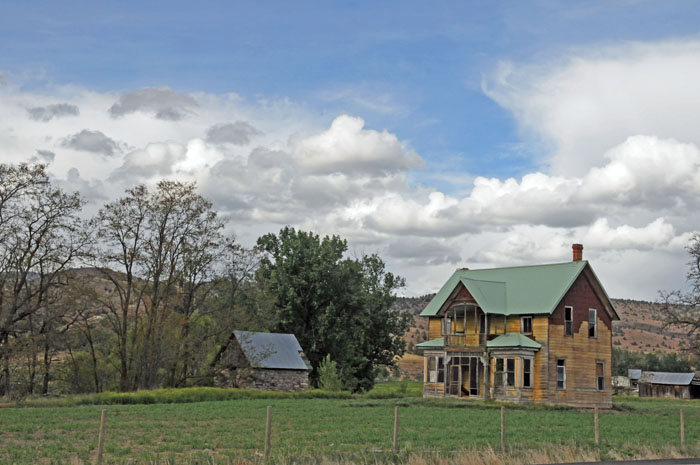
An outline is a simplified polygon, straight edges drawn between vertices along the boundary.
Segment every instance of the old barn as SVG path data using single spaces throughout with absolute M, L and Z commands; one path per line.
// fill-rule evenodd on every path
M 221 387 L 253 388 L 267 390 L 290 391 L 299 391 L 307 389 L 310 366 L 296 337 L 292 334 L 239 331 L 233 331 L 227 342 L 219 351 L 213 363 L 215 370 L 215 383 Z

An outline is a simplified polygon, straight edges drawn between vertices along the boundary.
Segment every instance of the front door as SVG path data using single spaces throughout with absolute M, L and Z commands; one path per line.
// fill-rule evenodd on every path
M 472 356 L 469 371 L 469 387 L 470 395 L 474 396 L 478 396 L 478 383 L 479 379 L 478 366 L 478 358 Z
M 460 387 L 461 383 L 460 374 L 461 376 L 460 369 L 460 365 L 451 365 L 449 372 L 449 387 L 448 391 L 449 395 L 454 395 L 456 396 L 460 394 Z

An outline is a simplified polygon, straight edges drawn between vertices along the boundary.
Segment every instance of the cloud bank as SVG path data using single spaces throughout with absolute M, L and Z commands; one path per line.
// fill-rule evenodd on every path
M 700 205 L 700 137 L 692 126 L 700 114 L 700 85 L 692 78 L 700 60 L 700 46 L 695 42 L 620 45 L 596 52 L 577 52 L 550 63 L 503 64 L 484 83 L 485 92 L 514 116 L 527 142 L 540 150 L 541 168 L 518 178 L 487 177 L 456 170 L 452 175 L 473 181 L 463 194 L 450 193 L 438 182 L 425 186 L 414 182 L 417 170 L 432 171 L 429 154 L 416 154 L 405 137 L 367 124 L 361 116 L 342 114 L 327 117 L 289 101 L 249 101 L 234 95 L 188 94 L 165 87 L 130 90 L 119 95 L 71 88 L 55 90 L 67 106 L 81 109 L 69 118 L 46 111 L 27 118 L 27 108 L 52 108 L 57 98 L 3 87 L 0 114 L 7 127 L 0 130 L 0 154 L 5 161 L 46 160 L 55 178 L 65 188 L 81 190 L 95 208 L 138 182 L 154 183 L 163 178 L 193 180 L 229 221 L 232 229 L 248 246 L 261 234 L 289 225 L 348 238 L 353 253 L 379 252 L 394 271 L 408 279 L 408 294 L 434 293 L 456 267 L 505 266 L 570 260 L 572 242 L 584 242 L 585 252 L 612 296 L 653 299 L 657 290 L 680 287 L 685 276 L 685 244 L 698 226 L 694 213 Z

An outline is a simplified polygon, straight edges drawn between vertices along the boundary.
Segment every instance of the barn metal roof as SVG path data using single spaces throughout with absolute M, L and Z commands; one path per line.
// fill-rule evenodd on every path
M 695 376 L 695 373 L 679 373 L 661 372 L 643 371 L 639 381 L 642 382 L 651 384 L 674 385 L 690 385 Z
M 243 331 L 234 331 L 235 336 L 241 346 L 244 353 L 253 368 L 308 370 L 309 368 L 304 360 L 301 356 L 302 349 L 296 338 L 293 334 L 268 333 Z
M 630 379 L 634 379 L 639 380 L 641 376 L 642 372 L 642 370 L 640 369 L 628 369 L 628 376 Z

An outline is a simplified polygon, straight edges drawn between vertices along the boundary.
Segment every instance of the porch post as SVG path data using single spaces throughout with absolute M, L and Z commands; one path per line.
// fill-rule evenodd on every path
M 425 385 L 428 381 L 428 357 L 424 355 L 424 383 Z
M 489 373 L 490 365 L 488 356 L 484 357 L 480 357 L 483 367 L 484 380 L 483 385 L 484 392 L 483 393 L 483 398 L 488 400 L 489 396 Z

